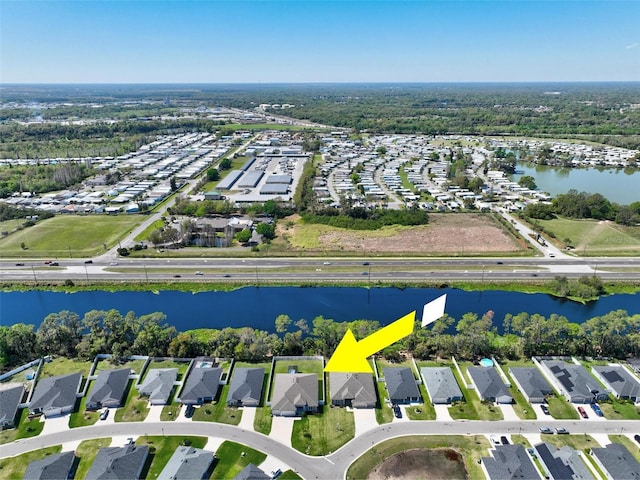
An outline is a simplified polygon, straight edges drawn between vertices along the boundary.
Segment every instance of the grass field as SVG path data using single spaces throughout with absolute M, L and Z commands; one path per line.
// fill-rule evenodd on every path
M 579 414 L 570 402 L 567 402 L 565 398 L 559 395 L 556 395 L 552 397 L 548 397 L 547 400 L 549 411 L 552 417 L 556 419 L 578 419 L 580 418 Z
M 22 479 L 30 462 L 42 459 L 50 455 L 61 452 L 62 448 L 61 444 L 56 446 L 50 447 L 29 452 L 13 457 L 2 459 L 0 461 L 0 478 L 10 480 Z
M 56 357 L 50 362 L 45 362 L 40 373 L 40 378 L 44 378 L 69 374 L 79 372 L 86 378 L 89 374 L 91 368 L 92 362 L 78 360 L 76 359 L 70 359 L 62 357 Z
M 609 395 L 610 400 L 598 403 L 603 413 L 605 418 L 610 419 L 640 420 L 640 406 L 636 406 L 631 402 L 617 399 L 613 395 Z
M 353 413 L 339 407 L 331 407 L 326 405 L 319 407 L 319 414 L 305 415 L 300 419 L 294 422 L 292 437 L 292 446 L 301 452 L 310 455 L 326 455 L 336 450 L 355 437 L 355 423 Z
M 134 227 L 143 221 L 144 217 L 135 215 L 127 216 L 122 215 L 114 216 L 106 215 L 84 216 L 69 215 L 71 216 L 57 216 L 38 223 L 34 226 L 19 231 L 4 238 L 0 239 L 0 256 L 9 258 L 32 257 L 45 258 L 77 258 L 90 257 L 105 251 L 103 244 L 111 248 Z M 23 250 L 20 245 L 24 242 L 27 249 Z
M 211 479 L 228 479 L 233 478 L 245 467 L 251 463 L 258 466 L 266 459 L 266 455 L 263 453 L 240 444 L 228 441 L 224 441 L 220 446 L 216 452 L 216 456 L 218 460 L 215 466 Z
M 470 479 L 481 479 L 486 478 L 478 461 L 483 456 L 487 456 L 487 450 L 489 446 L 488 440 L 483 436 L 451 436 L 409 436 L 391 439 L 376 445 L 355 461 L 349 468 L 346 475 L 347 480 L 357 480 L 367 478 L 372 470 L 387 458 L 399 452 L 419 448 L 453 448 L 464 452 L 464 463 Z
M 79 401 L 79 406 L 77 410 L 70 414 L 69 424 L 70 428 L 75 428 L 79 427 L 92 425 L 96 423 L 99 419 L 100 411 L 86 411 L 86 404 L 87 396 L 83 396 Z M 89 391 L 91 390 L 91 386 L 89 386 Z
M 230 385 L 224 385 L 222 387 L 217 400 L 210 404 L 205 404 L 200 407 L 195 409 L 193 416 L 193 421 L 209 421 L 233 425 L 238 425 L 240 422 L 242 414 L 242 410 L 240 410 L 236 407 L 230 407 L 226 405 L 226 401 L 227 395 Z
M 624 256 L 640 254 L 640 226 L 626 227 L 609 221 L 581 220 L 561 218 L 550 220 L 537 220 L 547 230 L 553 232 L 558 240 L 570 239 L 575 253 L 581 256 Z

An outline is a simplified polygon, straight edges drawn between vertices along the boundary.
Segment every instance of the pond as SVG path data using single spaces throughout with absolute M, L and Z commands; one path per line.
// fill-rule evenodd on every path
M 593 193 L 600 193 L 612 202 L 627 205 L 640 199 L 638 188 L 640 184 L 640 169 L 633 170 L 586 168 L 565 168 L 537 165 L 525 163 L 519 163 L 517 168 L 520 173 L 511 176 L 516 182 L 522 175 L 529 175 L 534 177 L 539 190 L 547 192 L 554 196 L 564 193 L 571 189 Z
M 279 314 L 286 314 L 294 321 L 304 318 L 310 322 L 319 315 L 337 321 L 349 321 L 359 319 L 376 320 L 385 325 L 414 310 L 421 316 L 423 305 L 445 293 L 447 297 L 446 312 L 458 320 L 466 312 L 474 312 L 480 316 L 490 310 L 494 312 L 494 324 L 500 328 L 505 314 L 523 312 L 538 313 L 547 317 L 553 313 L 564 315 L 572 322 L 581 323 L 587 319 L 621 308 L 631 313 L 640 313 L 640 293 L 611 295 L 585 305 L 544 294 L 530 294 L 498 290 L 469 292 L 457 289 L 412 288 L 302 287 L 246 287 L 232 291 L 212 291 L 195 294 L 177 291 L 147 292 L 111 292 L 99 291 L 68 293 L 42 291 L 2 292 L 0 304 L 0 325 L 20 323 L 39 325 L 47 314 L 68 309 L 82 316 L 88 311 L 115 309 L 124 314 L 130 310 L 140 315 L 158 311 L 165 313 L 169 324 L 173 325 L 180 331 L 197 328 L 215 328 L 248 326 L 274 332 L 274 321 Z

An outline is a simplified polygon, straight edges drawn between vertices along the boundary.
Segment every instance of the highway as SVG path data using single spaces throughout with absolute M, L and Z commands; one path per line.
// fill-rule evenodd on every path
M 0 260 L 0 280 L 31 283 L 71 280 L 89 282 L 109 281 L 124 282 L 157 281 L 226 282 L 247 284 L 264 283 L 294 283 L 298 282 L 319 283 L 370 283 L 464 281 L 494 282 L 523 281 L 554 278 L 557 274 L 576 278 L 583 275 L 597 275 L 604 280 L 640 281 L 640 258 L 576 258 L 564 256 L 560 258 L 539 257 L 471 258 L 279 258 L 124 258 L 102 260 L 66 259 L 57 259 L 58 266 L 51 266 L 40 260 Z
M 273 456 L 296 471 L 305 479 L 332 479 L 343 478 L 350 464 L 373 446 L 394 437 L 410 435 L 440 435 L 539 434 L 539 428 L 545 426 L 564 427 L 572 434 L 619 434 L 637 431 L 637 422 L 625 420 L 588 421 L 560 420 L 543 421 L 413 421 L 392 423 L 379 426 L 352 440 L 335 452 L 323 457 L 313 457 L 305 455 L 265 435 L 230 425 L 207 422 L 141 422 L 102 424 L 66 430 L 21 440 L 3 446 L 0 450 L 0 458 L 9 457 L 30 451 L 64 443 L 104 437 L 135 437 L 143 435 L 161 435 L 165 436 L 182 435 L 210 436 L 241 443 Z

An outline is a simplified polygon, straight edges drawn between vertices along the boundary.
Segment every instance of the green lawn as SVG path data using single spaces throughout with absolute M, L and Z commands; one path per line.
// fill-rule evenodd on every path
M 147 474 L 145 478 L 149 480 L 156 479 L 164 468 L 175 451 L 178 446 L 185 445 L 189 445 L 198 448 L 204 448 L 207 442 L 207 437 L 187 436 L 141 436 L 136 441 L 136 445 L 148 445 L 153 455 L 151 463 Z
M 480 458 L 487 455 L 487 450 L 490 446 L 488 440 L 483 436 L 408 436 L 391 439 L 376 445 L 356 460 L 349 468 L 346 475 L 347 480 L 357 480 L 367 478 L 372 470 L 390 456 L 403 451 L 419 448 L 453 448 L 464 452 L 464 462 L 470 479 L 484 479 L 485 477 L 479 462 Z
M 11 480 L 22 479 L 30 462 L 42 459 L 52 454 L 60 453 L 62 449 L 62 445 L 59 445 L 50 447 L 29 452 L 13 457 L 5 458 L 0 460 L 0 478 Z
M 175 403 L 171 403 L 168 405 L 163 406 L 160 417 L 161 421 L 174 421 L 178 417 L 180 410 L 182 404 Z
M 254 421 L 254 431 L 268 435 L 270 434 L 272 423 L 271 408 L 268 406 L 261 406 L 257 407 L 255 416 Z
M 331 407 L 326 405 L 319 407 L 319 414 L 304 415 L 301 419 L 294 422 L 292 437 L 292 446 L 301 452 L 310 455 L 326 455 L 336 450 L 355 436 L 355 423 L 353 413 L 339 407 Z
M 281 480 L 304 480 L 299 475 L 292 470 L 288 470 L 284 472 L 278 478 Z
M 522 445 L 526 448 L 532 447 L 531 446 L 530 442 L 526 439 L 526 437 L 520 434 L 512 434 L 511 437 L 511 443 L 514 444 L 518 444 Z
M 466 383 L 462 381 L 462 380 L 456 368 L 451 368 L 462 393 L 464 400 L 459 402 L 453 402 L 449 408 L 449 413 L 452 419 L 456 420 L 460 420 L 464 419 L 469 420 L 479 420 L 480 416 L 476 407 L 476 403 L 480 403 L 477 395 L 473 391 L 474 397 L 472 397 L 470 391 L 465 387 Z
M 226 401 L 227 395 L 230 385 L 223 385 L 216 401 L 209 404 L 205 404 L 194 410 L 193 421 L 209 421 L 233 425 L 238 425 L 240 422 L 242 414 L 242 410 L 240 410 L 236 407 L 230 407 L 226 405 Z
M 640 420 L 640 406 L 636 406 L 631 402 L 617 399 L 613 395 L 609 395 L 609 401 L 600 401 L 598 403 L 603 413 L 605 418 L 613 419 Z
M 109 447 L 112 440 L 109 436 L 108 438 L 95 439 L 82 441 L 74 452 L 79 459 L 78 467 L 74 478 L 81 479 L 85 478 L 98 452 L 98 448 Z
M 251 463 L 258 466 L 266 459 L 266 455 L 263 453 L 240 444 L 228 441 L 224 441 L 220 446 L 216 452 L 217 461 L 211 479 L 228 479 L 233 478 L 244 468 Z
M 149 411 L 148 398 L 139 396 L 138 390 L 134 388 L 133 384 L 136 380 L 129 380 L 128 387 L 128 393 L 124 407 L 118 408 L 115 413 L 115 421 L 122 422 L 143 421 L 146 417 Z
M 567 402 L 565 398 L 559 395 L 555 395 L 547 398 L 547 400 L 549 411 L 552 417 L 558 419 L 578 419 L 580 418 L 579 414 L 570 402 Z
M 377 394 L 378 402 L 375 409 L 375 413 L 378 424 L 390 423 L 393 419 L 394 414 L 388 400 L 388 393 L 385 387 L 385 383 L 383 382 L 374 381 L 375 386 Z
M 70 416 L 69 424 L 70 428 L 74 428 L 79 427 L 92 425 L 96 423 L 99 419 L 100 411 L 86 411 L 86 401 L 87 397 L 85 396 L 80 399 L 79 403 L 79 407 Z M 90 392 L 91 385 L 89 389 Z
M 140 374 L 145 363 L 145 360 L 131 360 L 121 363 L 112 362 L 110 359 L 103 359 L 98 362 L 96 367 L 95 374 L 97 375 L 100 371 L 118 369 L 129 368 L 136 374 Z
M 558 218 L 551 220 L 537 220 L 547 230 L 553 232 L 558 240 L 570 239 L 575 252 L 579 255 L 584 256 L 640 255 L 640 226 L 627 227 L 607 221 L 603 222 L 595 220 L 585 220 L 562 218 Z
M 25 257 L 56 258 L 62 260 L 70 257 L 77 258 L 90 257 L 105 252 L 103 244 L 110 248 L 116 245 L 118 241 L 146 218 L 140 215 L 88 215 L 84 216 L 76 215 L 59 215 L 39 222 L 34 226 L 16 232 L 0 240 L 0 251 L 3 257 Z M 28 250 L 20 248 L 23 241 Z
M 425 387 L 423 384 L 418 385 L 423 401 L 423 405 L 413 406 L 407 406 L 405 410 L 408 418 L 412 420 L 436 420 L 436 414 L 435 409 L 430 400 Z
M 567 445 L 573 448 L 584 452 L 593 447 L 598 447 L 601 445 L 590 436 L 586 434 L 558 435 L 541 434 L 541 439 L 559 448 L 565 445 Z
M 10 443 L 18 439 L 31 437 L 39 435 L 42 431 L 45 423 L 40 421 L 40 417 L 37 417 L 31 420 L 28 420 L 28 408 L 23 408 L 18 414 L 18 421 L 17 428 L 5 430 L 0 430 L 0 444 Z
M 50 362 L 45 362 L 40 373 L 40 378 L 50 377 L 64 375 L 79 372 L 86 378 L 90 371 L 92 362 L 77 360 L 79 359 L 70 359 L 62 357 L 56 357 Z

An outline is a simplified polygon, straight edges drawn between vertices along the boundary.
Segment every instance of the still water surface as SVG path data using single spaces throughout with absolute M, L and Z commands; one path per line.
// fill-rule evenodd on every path
M 640 170 L 636 169 L 631 173 L 626 173 L 621 169 L 608 169 L 600 170 L 593 168 L 562 168 L 519 163 L 517 168 L 520 173 L 511 176 L 516 182 L 522 175 L 529 175 L 534 177 L 539 190 L 547 192 L 554 196 L 565 193 L 572 188 L 580 192 L 599 193 L 611 201 L 624 205 L 640 200 Z
M 51 312 L 70 310 L 82 316 L 88 311 L 94 309 L 102 310 L 115 309 L 123 313 L 133 311 L 138 315 L 159 311 L 167 314 L 167 322 L 182 331 L 194 328 L 215 328 L 248 326 L 273 332 L 275 318 L 282 313 L 288 315 L 295 321 L 303 318 L 310 321 L 319 316 L 338 321 L 361 319 L 376 320 L 385 325 L 414 310 L 421 316 L 423 305 L 445 293 L 448 294 L 446 312 L 457 319 L 467 312 L 482 314 L 490 310 L 495 311 L 494 322 L 500 329 L 505 314 L 522 312 L 537 313 L 548 316 L 554 313 L 566 316 L 570 321 L 580 323 L 589 318 L 620 309 L 633 313 L 640 313 L 640 293 L 612 295 L 586 305 L 557 298 L 544 294 L 530 294 L 502 291 L 468 292 L 456 289 L 410 288 L 401 289 L 391 288 L 321 287 L 246 287 L 230 292 L 213 291 L 194 294 L 175 291 L 164 291 L 157 294 L 150 292 L 81 292 L 70 294 L 44 291 L 2 292 L 0 300 L 0 324 L 9 325 L 20 322 L 37 325 Z

